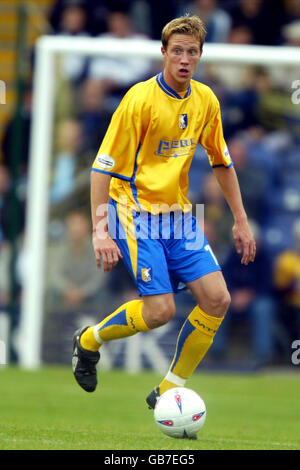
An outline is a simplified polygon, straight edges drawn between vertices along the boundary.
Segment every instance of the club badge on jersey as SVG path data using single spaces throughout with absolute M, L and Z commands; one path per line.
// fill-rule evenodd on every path
M 188 118 L 187 114 L 180 114 L 179 117 L 179 128 L 181 129 L 185 129 L 187 127 L 188 123 Z

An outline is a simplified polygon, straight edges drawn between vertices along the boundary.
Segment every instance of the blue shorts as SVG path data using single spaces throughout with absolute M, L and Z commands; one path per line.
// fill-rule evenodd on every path
M 174 293 L 186 288 L 185 284 L 195 280 L 209 273 L 222 270 L 204 234 L 198 225 L 197 220 L 191 213 L 174 212 L 155 215 L 145 212 L 137 212 L 131 209 L 125 208 L 112 199 L 109 204 L 108 217 L 108 228 L 110 236 L 115 240 L 123 255 L 123 260 L 135 283 L 140 296 Z

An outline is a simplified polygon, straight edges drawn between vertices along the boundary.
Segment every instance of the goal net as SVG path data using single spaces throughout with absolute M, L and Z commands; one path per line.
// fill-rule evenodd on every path
M 70 363 L 72 333 L 80 326 L 97 323 L 121 304 L 137 295 L 131 280 L 121 262 L 108 276 L 97 270 L 93 257 L 90 232 L 89 185 L 90 168 L 111 117 L 126 90 L 133 84 L 156 74 L 163 68 L 159 41 L 117 40 L 44 36 L 37 41 L 35 55 L 33 118 L 25 237 L 23 250 L 24 262 L 21 320 L 22 342 L 20 346 L 20 365 L 33 369 L 43 363 Z M 274 254 L 289 242 L 291 221 L 299 210 L 299 189 L 296 178 L 300 174 L 298 156 L 294 152 L 294 142 L 299 140 L 300 54 L 299 49 L 288 47 L 261 47 L 207 43 L 195 78 L 212 87 L 220 100 L 226 140 L 230 140 L 232 156 L 240 173 L 249 213 L 260 227 L 263 238 Z M 194 305 L 191 297 L 187 291 L 176 298 L 177 316 L 171 323 L 147 335 L 141 334 L 124 341 L 112 342 L 103 348 L 102 367 L 123 367 L 134 372 L 148 366 L 158 371 L 166 371 L 174 351 L 176 339 L 180 326 Z M 190 198 L 195 203 L 204 202 L 207 213 L 207 236 L 222 263 L 232 246 L 230 234 L 232 221 L 228 209 L 219 202 L 219 194 L 209 176 L 207 159 L 199 146 L 190 171 Z

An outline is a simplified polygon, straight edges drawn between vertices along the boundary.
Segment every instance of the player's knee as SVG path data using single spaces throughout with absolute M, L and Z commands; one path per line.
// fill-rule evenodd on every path
M 148 321 L 148 326 L 152 329 L 159 327 L 167 323 L 172 319 L 176 312 L 176 309 L 174 301 L 169 300 L 165 300 L 161 302 L 156 306 L 155 311 L 154 310 L 152 311 Z
M 176 308 L 174 303 L 172 302 L 168 301 L 162 303 L 155 314 L 155 319 L 159 327 L 167 323 L 172 319 L 176 312 Z
M 220 317 L 225 316 L 226 313 L 230 305 L 231 299 L 230 295 L 227 289 L 222 289 L 215 293 L 213 297 L 209 299 L 209 313 L 214 316 L 218 316 Z
M 221 301 L 221 305 L 225 316 L 226 313 L 229 308 L 231 302 L 231 298 L 230 294 L 227 289 L 223 292 L 223 293 Z

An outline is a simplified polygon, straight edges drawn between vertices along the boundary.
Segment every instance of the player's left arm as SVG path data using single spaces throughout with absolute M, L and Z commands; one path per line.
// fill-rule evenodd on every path
M 254 237 L 248 223 L 247 215 L 243 204 L 238 179 L 234 167 L 227 168 L 223 166 L 219 166 L 212 169 L 221 188 L 225 198 L 232 212 L 234 220 L 233 230 L 233 236 L 238 254 L 242 254 L 241 263 L 247 265 L 249 262 L 254 261 L 256 253 L 256 245 Z

